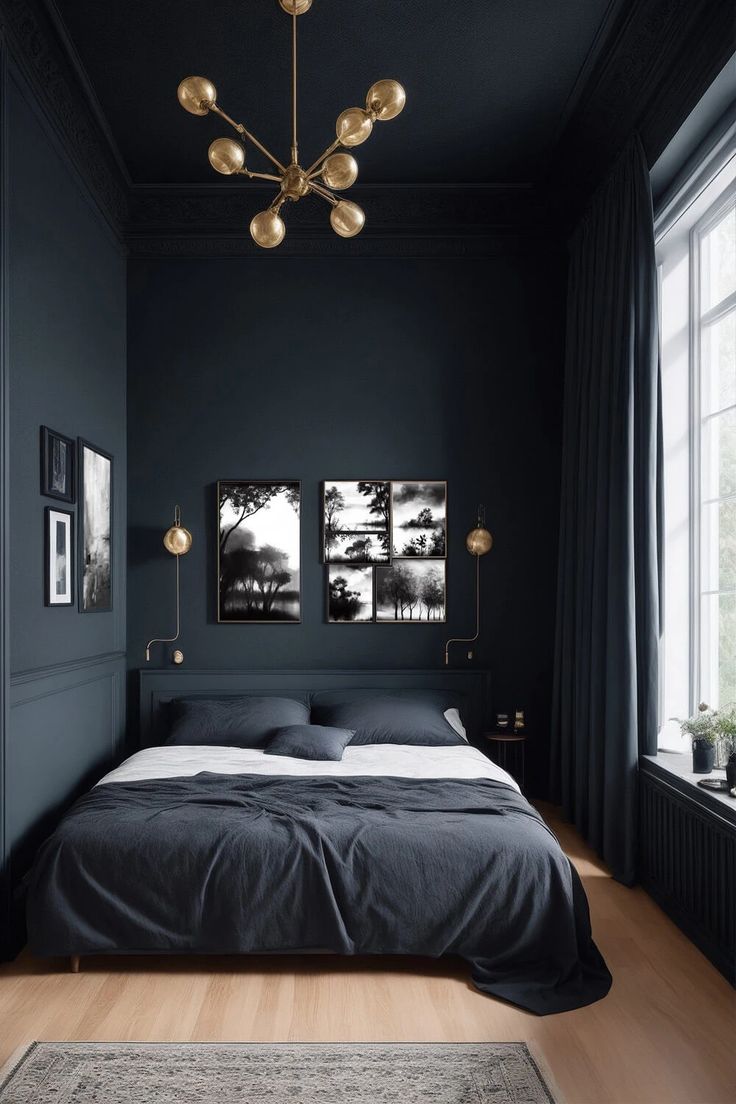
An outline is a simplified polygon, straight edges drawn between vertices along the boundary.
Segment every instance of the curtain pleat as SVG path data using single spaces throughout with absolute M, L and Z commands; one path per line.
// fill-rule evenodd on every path
M 637 776 L 639 754 L 656 752 L 662 549 L 662 446 L 657 284 L 649 174 L 641 142 L 634 136 L 594 198 L 570 242 L 558 590 L 551 769 L 551 794 L 620 880 L 630 885 L 636 878 Z

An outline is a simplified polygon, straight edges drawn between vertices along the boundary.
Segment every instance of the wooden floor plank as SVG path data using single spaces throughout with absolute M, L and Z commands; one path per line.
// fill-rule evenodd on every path
M 574 1012 L 540 1018 L 479 994 L 461 963 L 404 958 L 350 959 L 328 956 L 237 958 L 84 958 L 80 975 L 68 973 L 68 963 L 39 961 L 26 954 L 0 968 L 0 1066 L 22 1044 L 34 1039 L 170 1041 L 527 1041 L 542 1058 L 569 1104 L 732 1104 L 736 1098 L 736 993 L 643 891 L 616 884 L 574 831 L 545 809 L 555 832 L 580 871 L 589 896 L 594 934 L 615 978 L 611 993 L 603 1002 Z

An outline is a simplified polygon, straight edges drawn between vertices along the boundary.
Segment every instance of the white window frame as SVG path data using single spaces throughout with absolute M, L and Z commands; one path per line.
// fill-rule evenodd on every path
M 703 599 L 708 594 L 722 594 L 724 590 L 703 590 L 702 565 L 703 519 L 702 465 L 703 427 L 705 421 L 736 408 L 736 403 L 703 417 L 701 405 L 703 378 L 702 360 L 703 332 L 705 327 L 730 313 L 736 306 L 736 290 L 706 311 L 701 313 L 702 259 L 702 240 L 736 202 L 736 181 L 732 181 L 721 193 L 693 227 L 690 233 L 690 314 L 689 318 L 690 366 L 690 576 L 691 713 L 706 694 L 704 687 L 702 646 L 703 642 L 702 621 Z M 736 495 L 709 498 L 708 503 L 734 499 Z
M 665 382 L 668 370 L 687 371 L 687 381 L 679 375 L 682 398 L 688 404 L 684 419 L 678 423 L 688 435 L 686 465 L 683 474 L 689 481 L 682 507 L 687 510 L 687 558 L 683 579 L 688 589 L 686 618 L 682 622 L 684 642 L 678 636 L 663 639 L 660 660 L 660 747 L 683 751 L 687 748 L 673 715 L 681 716 L 695 711 L 700 700 L 701 682 L 701 630 L 702 605 L 700 579 L 701 499 L 700 483 L 701 451 L 700 389 L 701 385 L 701 320 L 699 312 L 700 282 L 700 242 L 707 231 L 732 202 L 736 186 L 736 125 L 734 113 L 730 111 L 710 137 L 708 149 L 702 148 L 686 166 L 660 202 L 655 213 L 655 228 L 661 311 L 663 270 L 680 259 L 687 259 L 685 285 L 675 298 L 676 310 L 688 315 L 685 353 L 686 365 L 663 360 Z M 678 651 L 672 670 L 681 669 L 687 680 L 676 706 L 665 701 L 665 675 L 669 655 Z M 665 575 L 667 571 L 667 551 L 665 547 Z

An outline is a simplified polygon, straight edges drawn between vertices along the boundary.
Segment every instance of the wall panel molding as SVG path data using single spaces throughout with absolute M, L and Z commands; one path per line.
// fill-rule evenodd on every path
M 44 678 L 89 669 L 90 667 L 124 661 L 127 653 L 123 650 L 119 650 L 68 661 L 64 661 L 54 664 L 12 673 L 10 677 L 10 686 L 15 687 L 28 683 L 32 683 Z

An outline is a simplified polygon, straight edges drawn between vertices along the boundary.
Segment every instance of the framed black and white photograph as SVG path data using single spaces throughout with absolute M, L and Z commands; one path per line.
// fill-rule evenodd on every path
M 113 459 L 111 455 L 89 442 L 79 439 L 79 549 L 80 571 L 79 603 L 81 612 L 106 612 L 112 610 L 112 527 Z
M 223 623 L 297 623 L 301 622 L 300 531 L 301 486 L 300 481 L 257 481 L 234 480 L 217 482 L 218 583 L 218 622 Z
M 73 605 L 74 598 L 73 513 L 52 507 L 47 507 L 45 511 L 45 605 L 52 607 Z
M 391 484 L 392 548 L 394 557 L 403 557 L 442 559 L 447 556 L 447 483 L 443 481 L 396 481 Z
M 349 565 L 331 564 L 328 568 L 328 607 L 327 614 L 329 623 L 365 623 L 374 621 L 374 569 L 370 566 L 353 567 Z
M 322 552 L 324 563 L 390 563 L 390 520 L 391 498 L 389 481 L 344 481 L 326 481 L 323 485 L 322 516 Z
M 395 559 L 389 567 L 375 567 L 376 621 L 380 623 L 406 623 L 423 624 L 446 621 L 446 561 L 432 562 L 418 558 Z
M 76 441 L 41 425 L 41 494 L 70 503 L 74 503 L 76 490 L 75 471 Z

